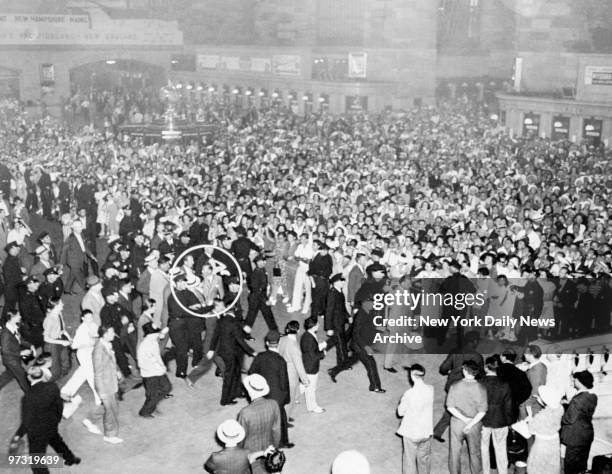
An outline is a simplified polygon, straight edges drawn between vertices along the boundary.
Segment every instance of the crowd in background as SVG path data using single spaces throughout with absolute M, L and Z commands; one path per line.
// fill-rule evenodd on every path
M 23 338 L 49 357 L 49 378 L 37 369 L 30 378 L 51 384 L 69 374 L 68 346 L 74 347 L 84 376 L 100 400 L 106 441 L 117 444 L 117 397 L 143 381 L 147 400 L 140 416 L 151 417 L 157 403 L 171 394 L 165 365 L 176 358 L 176 376 L 193 385 L 214 360 L 224 380 L 221 404 L 233 404 L 243 395 L 240 370 L 243 355 L 255 356 L 254 386 L 248 392 L 268 389 L 279 413 L 268 403 L 270 436 L 253 452 L 265 452 L 270 445 L 289 448 L 290 415 L 283 407 L 310 386 L 310 412 L 323 413 L 314 396 L 319 357 L 334 346 L 338 365 L 329 374 L 332 380 L 359 360 L 367 369 L 370 390 L 384 395 L 371 345 L 376 329 L 370 304 L 374 294 L 398 288 L 437 293 L 456 278 L 487 295 L 486 304 L 474 311 L 515 318 L 526 313 L 555 319 L 555 327 L 517 330 L 508 325 L 481 333 L 482 337 L 526 344 L 541 337 L 566 338 L 609 330 L 612 295 L 612 212 L 609 150 L 574 143 L 513 137 L 497 124 L 487 107 L 470 101 L 445 102 L 404 112 L 334 116 L 325 114 L 300 117 L 281 107 L 244 115 L 210 112 L 217 129 L 213 145 L 165 143 L 148 146 L 113 129 L 137 109 L 144 122 L 156 99 L 113 93 L 73 101 L 72 107 L 117 118 L 105 128 L 87 126 L 75 132 L 50 118 L 30 119 L 15 101 L 0 106 L 0 193 L 0 241 L 4 294 L 3 322 L 17 321 Z M 81 294 L 86 349 L 79 358 L 75 335 L 64 333 L 61 302 L 64 292 Z M 456 448 L 465 433 L 468 443 L 481 443 L 462 429 L 479 425 L 453 413 L 455 397 L 449 389 L 446 412 L 451 429 L 450 470 L 457 472 Z M 259 311 L 269 328 L 265 352 L 257 354 L 247 345 Z M 314 343 L 297 342 L 300 323 L 291 321 L 280 338 L 277 320 L 280 308 L 301 318 Z M 33 236 L 29 221 L 34 217 L 61 225 L 61 241 L 56 249 L 48 232 Z M 500 362 L 489 361 L 476 369 L 462 362 L 451 370 L 469 379 Z M 115 358 L 124 385 L 101 378 Z M 25 390 L 29 384 L 22 366 L 4 364 Z M 212 244 L 224 250 L 206 250 L 187 257 L 181 255 L 192 245 Z M 546 382 L 531 385 L 540 406 L 558 406 L 538 391 Z M 453 331 L 423 332 L 444 347 Z M 415 307 L 415 314 L 443 315 L 444 307 Z M 315 335 L 320 316 L 328 339 L 320 342 Z M 155 339 L 143 358 L 139 352 L 146 338 Z M 385 357 L 385 370 L 397 371 L 393 357 Z M 472 340 L 456 330 L 460 347 Z M 488 410 L 485 395 L 474 416 Z M 559 431 L 557 416 L 544 430 Z M 281 378 L 270 374 L 269 366 L 280 367 Z M 232 304 L 232 313 L 212 318 Z M 188 374 L 188 353 L 196 375 Z M 86 417 L 91 433 L 100 429 Z M 529 472 L 559 472 L 548 470 L 532 467 Z M 241 293 L 240 276 L 247 282 Z

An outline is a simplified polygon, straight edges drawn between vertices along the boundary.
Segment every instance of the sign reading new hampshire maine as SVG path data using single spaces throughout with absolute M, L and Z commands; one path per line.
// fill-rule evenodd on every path
M 51 15 L 29 14 L 0 14 L 0 45 L 183 45 L 183 36 L 176 22 L 170 21 L 143 19 L 128 19 L 114 20 L 98 10 L 94 15 Z

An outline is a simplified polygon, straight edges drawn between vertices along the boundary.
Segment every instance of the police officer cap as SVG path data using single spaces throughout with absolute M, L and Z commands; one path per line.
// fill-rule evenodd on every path
M 345 281 L 345 279 L 341 273 L 337 273 L 330 278 L 330 284 L 333 284 L 338 281 Z
M 385 266 L 379 263 L 374 263 L 366 267 L 366 272 L 370 274 L 374 272 L 385 272 L 386 270 Z

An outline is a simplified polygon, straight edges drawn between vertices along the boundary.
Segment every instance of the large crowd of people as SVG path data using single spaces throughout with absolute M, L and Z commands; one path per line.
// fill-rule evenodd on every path
M 539 371 L 541 351 L 532 341 L 576 337 L 609 330 L 612 304 L 612 211 L 609 150 L 575 143 L 512 137 L 481 103 L 462 100 L 400 112 L 338 116 L 324 114 L 301 117 L 278 107 L 244 115 L 208 113 L 218 128 L 213 145 L 165 143 L 146 146 L 111 127 L 86 127 L 75 132 L 49 117 L 29 118 L 14 100 L 0 103 L 0 248 L 4 293 L 1 386 L 16 378 L 32 410 L 55 410 L 44 431 L 25 416 L 13 444 L 27 433 L 31 452 L 43 452 L 49 444 L 70 464 L 80 462 L 58 435 L 58 406 L 75 404 L 78 388 L 87 381 L 97 404 L 83 424 L 110 443 L 119 443 L 119 401 L 124 393 L 144 385 L 145 399 L 139 416 L 154 418 L 157 404 L 173 395 L 167 367 L 175 360 L 175 376 L 192 387 L 214 364 L 223 381 L 220 405 L 233 405 L 246 394 L 251 402 L 238 413 L 237 423 L 225 422 L 216 433 L 227 448 L 206 461 L 208 472 L 277 472 L 285 449 L 290 449 L 291 401 L 304 392 L 309 413 L 324 414 L 316 399 L 320 360 L 335 347 L 336 366 L 328 371 L 332 382 L 358 361 L 366 367 L 370 391 L 383 395 L 373 344 L 375 332 L 390 330 L 374 325 L 373 296 L 399 289 L 436 294 L 454 279 L 463 279 L 487 295 L 484 306 L 470 310 L 513 318 L 525 312 L 555 320 L 554 327 L 523 328 L 508 324 L 466 335 L 460 330 L 416 328 L 437 347 L 458 344 L 440 370 L 449 375 L 445 415 L 433 429 L 433 390 L 424 382 L 424 366 L 412 364 L 409 371 L 413 384 L 398 408 L 404 445 L 404 472 L 429 473 L 429 445 L 450 427 L 449 470 L 459 472 L 461 443 L 467 441 L 472 472 L 490 472 L 489 447 L 491 438 L 499 473 L 510 463 L 527 462 L 528 473 L 559 473 L 560 443 L 565 447 L 565 473 L 584 472 L 592 438 L 585 434 L 595 406 L 591 374 L 576 370 L 573 378 L 578 395 L 571 390 L 571 366 L 556 378 Z M 475 349 L 481 337 L 526 345 L 524 370 L 516 369 L 513 351 L 483 359 Z M 64 328 L 62 297 L 74 293 L 81 299 L 81 324 L 74 335 Z M 264 351 L 257 354 L 249 344 L 260 312 L 268 328 Z M 520 431 L 530 440 L 514 459 L 508 459 L 506 438 Z M 397 373 L 400 349 L 387 347 L 383 369 Z M 52 232 L 33 234 L 34 221 L 57 227 L 61 241 L 54 242 Z M 425 304 L 410 310 L 414 314 L 440 315 L 446 308 Z M 528 397 L 513 392 L 520 374 L 529 380 Z M 131 99 L 112 96 L 104 107 L 129 104 Z M 71 349 L 76 351 L 78 370 L 70 372 Z M 290 321 L 279 331 L 279 314 L 289 315 Z M 422 355 L 423 347 L 406 347 L 407 351 Z M 342 457 L 332 472 L 342 472 Z M 94 422 L 102 415 L 103 430 Z

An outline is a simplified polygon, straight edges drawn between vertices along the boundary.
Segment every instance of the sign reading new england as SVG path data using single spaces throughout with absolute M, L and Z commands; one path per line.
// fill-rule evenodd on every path
M 145 19 L 130 19 L 114 20 L 99 11 L 92 15 L 51 15 L 29 14 L 0 14 L 0 45 L 182 45 L 183 41 L 182 33 L 178 28 L 177 22 Z

